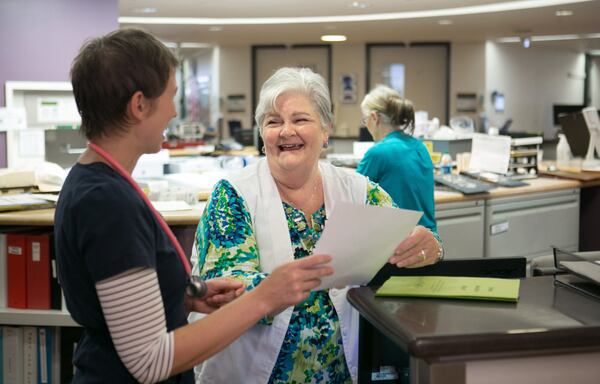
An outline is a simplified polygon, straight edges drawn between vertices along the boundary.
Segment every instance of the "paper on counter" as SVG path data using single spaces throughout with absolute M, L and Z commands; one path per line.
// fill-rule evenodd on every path
M 362 285 L 368 283 L 385 264 L 392 255 L 397 245 L 411 233 L 421 216 L 422 212 L 393 208 L 345 203 L 338 203 L 327 220 L 322 234 L 314 249 L 312 254 L 328 254 L 332 256 L 331 264 L 335 274 L 321 278 L 321 285 L 314 290 L 326 289 L 334 287 L 340 288 L 350 285 Z

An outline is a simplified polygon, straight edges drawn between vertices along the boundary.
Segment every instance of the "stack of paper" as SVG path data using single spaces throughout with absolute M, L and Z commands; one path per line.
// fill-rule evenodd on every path
M 469 277 L 427 276 L 394 276 L 387 280 L 376 292 L 376 296 L 432 297 L 439 298 L 503 301 L 518 302 L 520 279 L 481 278 Z

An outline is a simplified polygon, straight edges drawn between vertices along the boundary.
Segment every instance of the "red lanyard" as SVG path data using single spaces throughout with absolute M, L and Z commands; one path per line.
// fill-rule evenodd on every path
M 191 276 L 191 269 L 189 263 L 181 246 L 177 239 L 161 215 L 154 207 L 146 195 L 141 189 L 128 172 L 107 152 L 94 143 L 89 142 L 88 147 L 93 150 L 107 161 L 109 165 L 127 181 L 141 197 L 154 214 L 160 225 L 168 237 L 179 256 L 188 276 Z

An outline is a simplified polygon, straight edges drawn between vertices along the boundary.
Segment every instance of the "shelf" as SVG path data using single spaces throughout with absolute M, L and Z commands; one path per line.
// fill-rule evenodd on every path
M 51 310 L 18 309 L 8 308 L 0 308 L 0 324 L 5 325 L 43 326 L 80 326 L 71 317 L 67 311 Z
M 533 156 L 537 156 L 538 151 L 534 149 L 532 150 L 511 150 L 510 155 L 512 157 L 516 157 Z

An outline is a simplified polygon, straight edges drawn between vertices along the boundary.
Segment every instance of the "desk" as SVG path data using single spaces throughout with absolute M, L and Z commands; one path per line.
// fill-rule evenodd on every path
M 375 298 L 373 289 L 368 286 L 349 290 L 348 299 L 361 315 L 359 363 L 359 383 L 370 383 L 370 373 L 373 367 L 379 367 L 378 357 L 382 340 L 389 340 L 395 347 L 409 353 L 411 383 L 451 384 L 458 383 L 578 383 L 598 383 L 600 371 L 600 303 L 564 287 L 553 285 L 553 277 L 538 277 L 521 280 L 519 304 L 458 300 L 445 300 L 406 298 Z

